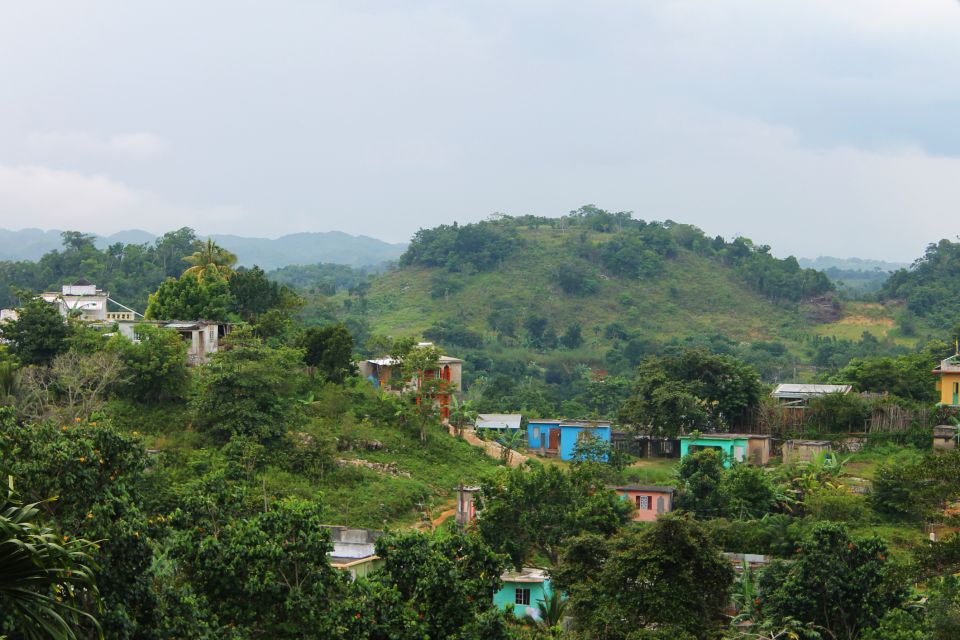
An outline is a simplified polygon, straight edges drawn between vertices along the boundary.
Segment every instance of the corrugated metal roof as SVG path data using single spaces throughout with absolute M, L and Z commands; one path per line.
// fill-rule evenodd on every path
M 851 385 L 815 384 L 779 384 L 771 395 L 774 397 L 812 397 L 825 395 L 831 393 L 849 393 L 852 389 Z
M 479 414 L 475 422 L 475 428 L 514 429 L 520 429 L 522 418 L 521 414 Z

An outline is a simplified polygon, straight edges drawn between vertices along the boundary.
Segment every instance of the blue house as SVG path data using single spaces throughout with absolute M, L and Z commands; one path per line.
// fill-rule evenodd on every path
M 527 429 L 528 449 L 534 451 L 539 451 L 544 455 L 557 455 L 564 460 L 572 460 L 574 447 L 578 439 L 583 438 L 587 434 L 609 443 L 611 439 L 611 422 L 601 421 L 538 419 L 530 419 Z

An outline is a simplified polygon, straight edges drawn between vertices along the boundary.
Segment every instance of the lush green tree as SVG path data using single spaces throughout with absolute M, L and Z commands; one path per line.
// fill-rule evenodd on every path
M 508 555 L 515 566 L 520 567 L 534 552 L 541 552 L 556 561 L 566 538 L 589 532 L 607 536 L 616 532 L 629 518 L 632 506 L 613 492 L 593 483 L 579 481 L 585 478 L 564 471 L 558 467 L 531 464 L 504 471 L 484 481 L 478 503 L 482 514 L 477 523 L 479 532 L 492 548 Z M 529 509 L 529 496 L 537 496 L 537 509 Z
M 878 357 L 852 360 L 832 378 L 853 384 L 857 390 L 878 393 L 887 393 L 908 400 L 927 403 L 938 401 L 939 395 L 931 381 L 931 369 L 938 364 L 936 358 L 926 353 L 914 353 L 895 357 Z
M 188 392 L 191 378 L 187 363 L 187 345 L 176 331 L 152 326 L 147 324 L 135 326 L 136 343 L 118 335 L 111 340 L 110 348 L 118 354 L 129 375 L 119 388 L 119 393 L 131 399 L 142 402 L 156 402 L 184 398 Z
M 283 303 L 285 296 L 292 294 L 285 291 L 283 286 L 267 278 L 266 274 L 258 266 L 248 269 L 239 269 L 229 279 L 229 288 L 232 298 L 232 305 L 231 310 L 246 322 L 254 322 L 264 313 L 271 309 L 279 308 Z
M 141 637 L 137 629 L 151 628 L 155 624 L 156 602 L 151 573 L 153 554 L 151 539 L 158 527 L 144 512 L 144 506 L 157 490 L 149 487 L 145 472 L 147 457 L 142 443 L 102 421 L 81 421 L 62 426 L 53 422 L 34 424 L 17 424 L 8 413 L 0 414 L 0 469 L 17 477 L 17 490 L 26 502 L 35 504 L 67 540 L 78 538 L 99 541 L 97 549 L 88 551 L 98 566 L 96 579 L 103 605 L 101 623 L 106 637 L 123 640 Z M 43 500 L 48 496 L 56 496 L 57 500 Z
M 383 572 L 373 578 L 387 588 L 395 589 L 406 608 L 416 612 L 416 618 L 421 621 L 423 637 L 438 638 L 507 638 L 507 631 L 502 619 L 496 624 L 497 615 L 487 623 L 493 623 L 482 636 L 477 627 L 484 619 L 484 615 L 494 613 L 491 596 L 501 585 L 500 577 L 506 560 L 493 552 L 481 538 L 475 535 L 455 533 L 445 534 L 399 533 L 379 538 L 376 543 L 377 555 L 385 560 Z
M 915 613 L 899 609 L 892 609 L 884 615 L 877 627 L 865 631 L 862 636 L 862 640 L 930 640 L 931 636 L 928 633 L 923 619 Z M 946 636 L 942 639 L 957 637 L 955 635 Z
M 8 320 L 0 325 L 0 335 L 7 343 L 11 354 L 21 363 L 27 365 L 34 364 L 38 365 L 47 364 L 57 355 L 66 351 L 71 330 L 67 322 L 60 314 L 56 306 L 41 299 L 32 297 L 18 309 L 18 319 Z
M 544 335 L 550 321 L 545 317 L 534 314 L 526 317 L 523 324 L 528 336 L 528 340 L 531 346 L 536 349 L 544 349 Z
M 677 471 L 677 507 L 695 514 L 699 517 L 717 517 L 727 512 L 726 495 L 720 491 L 725 472 L 722 452 L 714 449 L 706 449 L 687 456 L 682 459 Z
M 319 327 L 310 327 L 303 331 L 298 340 L 298 346 L 304 351 L 304 362 L 321 373 L 325 379 L 334 383 L 341 384 L 347 376 L 355 374 L 356 370 L 352 357 L 354 346 L 353 338 L 348 329 L 342 324 L 335 324 Z
M 244 637 L 305 638 L 339 637 L 339 608 L 346 586 L 346 575 L 331 568 L 326 555 L 333 548 L 320 504 L 298 500 L 279 500 L 262 513 L 228 522 L 215 532 L 201 527 L 188 529 L 177 543 L 175 556 L 185 577 L 204 596 L 221 623 L 244 630 Z
M 554 587 L 568 593 L 577 629 L 587 637 L 608 640 L 655 636 L 634 635 L 638 630 L 659 631 L 670 637 L 714 638 L 718 633 L 724 607 L 728 604 L 734 573 L 729 561 L 722 557 L 703 528 L 696 522 L 683 517 L 665 516 L 644 530 L 629 530 L 609 540 L 596 535 L 581 536 L 568 542 L 558 567 L 552 574 Z
M 841 524 L 821 523 L 815 526 L 789 564 L 777 563 L 771 565 L 761 574 L 759 584 L 762 615 L 779 623 L 792 619 L 815 624 L 831 637 L 841 640 L 857 640 L 865 630 L 876 627 L 887 611 L 901 605 L 906 594 L 890 561 L 885 543 L 878 537 L 852 538 Z
M 182 276 L 178 279 L 168 278 L 162 283 L 155 293 L 150 295 L 145 315 L 148 319 L 169 320 L 200 320 L 223 321 L 227 319 L 232 302 L 229 284 L 225 278 L 211 271 L 205 271 L 198 277 L 191 275 Z
M 746 519 L 755 519 L 773 511 L 779 502 L 778 493 L 770 476 L 763 468 L 742 463 L 734 465 L 722 475 L 719 490 L 728 515 L 733 518 Z
M 635 395 L 624 404 L 619 414 L 620 420 L 644 430 L 649 428 L 654 434 L 673 435 L 682 430 L 689 431 L 698 428 L 719 428 L 738 424 L 760 400 L 761 388 L 758 375 L 751 367 L 730 356 L 712 354 L 703 349 L 685 348 L 678 352 L 645 359 L 638 369 Z
M 510 256 L 521 243 L 515 229 L 507 223 L 503 224 L 489 221 L 464 225 L 444 225 L 431 229 L 421 229 L 415 234 L 406 251 L 400 258 L 400 263 L 404 265 L 418 265 L 444 267 L 450 271 L 473 272 L 490 270 L 506 257 Z
M 11 477 L 11 488 L 0 500 L 0 633 L 28 640 L 71 640 L 81 635 L 84 627 L 101 630 L 96 618 L 86 607 L 85 600 L 97 603 L 96 568 L 92 557 L 98 545 L 85 539 L 58 535 L 55 530 L 40 520 L 40 510 L 37 504 L 22 505 L 14 500 Z
M 929 453 L 918 460 L 912 459 L 884 464 L 878 468 L 870 497 L 870 502 L 875 511 L 892 519 L 907 520 L 921 520 L 943 510 L 949 500 L 953 500 L 960 496 L 960 451 L 948 451 L 935 454 Z
M 249 436 L 263 442 L 275 441 L 300 424 L 303 415 L 295 398 L 303 387 L 303 377 L 301 373 L 302 353 L 298 350 L 285 347 L 273 348 L 263 345 L 259 339 L 245 336 L 241 330 L 236 330 L 232 335 L 234 342 L 229 348 L 218 351 L 208 364 L 199 367 L 196 390 L 192 400 L 196 426 L 223 441 L 234 435 Z
M 559 338 L 561 345 L 568 349 L 576 349 L 583 345 L 582 327 L 579 322 L 574 322 L 566 328 L 564 332 Z
M 929 639 L 934 640 L 950 640 L 960 637 L 960 579 L 955 575 L 946 575 L 932 582 L 926 612 L 926 620 L 929 630 Z

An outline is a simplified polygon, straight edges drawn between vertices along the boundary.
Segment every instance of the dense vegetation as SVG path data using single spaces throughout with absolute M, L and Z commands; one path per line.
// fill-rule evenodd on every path
M 0 515 L 0 638 L 262 638 L 659 639 L 773 638 L 871 640 L 956 637 L 960 608 L 960 538 L 943 528 L 959 524 L 949 507 L 960 495 L 960 452 L 931 453 L 931 426 L 958 418 L 952 410 L 936 408 L 930 369 L 952 346 L 941 338 L 899 345 L 866 332 L 857 340 L 803 336 L 804 298 L 830 291 L 821 279 L 743 239 L 711 239 L 686 224 L 637 222 L 629 215 L 585 207 L 559 220 L 516 217 L 419 233 L 402 267 L 380 277 L 307 285 L 300 296 L 259 269 L 236 269 L 237 256 L 212 242 L 183 246 L 175 269 L 155 279 L 146 309 L 158 319 L 224 319 L 236 323 L 208 363 L 187 367 L 184 342 L 170 330 L 142 324 L 132 342 L 112 330 L 61 317 L 54 307 L 24 294 L 18 318 L 0 327 L 0 476 L 12 478 Z M 536 459 L 512 468 L 442 427 L 432 382 L 410 387 L 401 383 L 437 366 L 438 349 L 414 346 L 423 335 L 467 358 L 464 399 L 452 405 L 452 425 L 468 423 L 477 410 L 616 417 L 636 433 L 658 435 L 745 428 L 830 439 L 838 445 L 878 414 L 904 417 L 900 428 L 868 434 L 863 452 L 762 468 L 730 463 L 711 450 L 676 461 L 640 461 L 593 438 L 579 440 L 571 462 Z M 820 365 L 821 376 L 875 395 L 832 395 L 813 401 L 801 422 L 781 423 L 764 382 L 801 357 Z M 522 622 L 491 603 L 503 570 L 532 564 L 548 567 L 556 596 L 535 604 L 541 620 Z M 328 564 L 331 523 L 390 529 L 376 544 L 383 568 L 354 582 Z M 632 523 L 633 506 L 609 489 L 620 484 L 672 484 L 677 512 L 651 523 Z M 354 360 L 364 354 L 394 355 L 402 373 L 386 391 L 357 378 Z M 449 519 L 456 486 L 479 485 L 479 518 L 462 532 Z M 712 324 L 710 287 L 756 317 L 730 316 L 744 327 L 699 331 Z M 770 565 L 737 571 L 721 551 L 770 555 Z M 672 307 L 652 320 L 632 311 L 649 298 Z M 56 255 L 77 253 L 99 266 L 102 254 L 81 242 Z M 652 332 L 650 323 L 682 315 L 689 326 Z M 783 334 L 752 334 L 774 318 Z M 464 307 L 480 289 L 488 302 Z M 442 311 L 422 319 L 422 303 Z

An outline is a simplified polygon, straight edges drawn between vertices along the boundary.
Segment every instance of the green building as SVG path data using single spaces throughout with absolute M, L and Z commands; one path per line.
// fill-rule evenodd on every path
M 724 465 L 728 467 L 734 462 L 742 462 L 761 466 L 769 463 L 771 444 L 771 437 L 766 435 L 723 433 L 710 433 L 712 434 L 688 435 L 680 437 L 680 445 L 681 459 L 695 452 L 706 449 L 715 449 L 721 451 L 724 455 Z
M 529 617 L 535 619 L 539 619 L 538 601 L 545 601 L 552 592 L 549 576 L 545 569 L 533 567 L 525 567 L 520 571 L 506 571 L 501 576 L 503 587 L 493 595 L 493 604 L 504 611 L 508 605 L 514 605 L 514 614 L 518 617 Z

